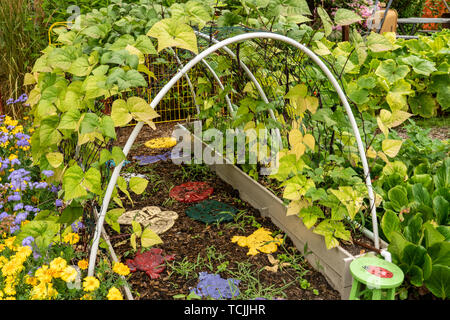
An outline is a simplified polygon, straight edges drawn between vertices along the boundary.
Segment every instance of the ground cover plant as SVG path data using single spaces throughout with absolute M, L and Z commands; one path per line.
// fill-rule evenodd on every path
M 4 266 L 15 265 L 12 274 L 20 274 L 16 280 L 5 267 L 3 296 L 22 298 L 103 298 L 120 297 L 116 290 L 125 280 L 109 270 L 106 262 L 98 264 L 97 279 L 88 278 L 84 289 L 64 289 L 76 274 L 69 265 L 86 258 L 76 247 L 78 223 L 83 222 L 83 249 L 90 247 L 97 217 L 96 210 L 102 204 L 112 170 L 126 158 L 118 141 L 129 126 L 139 121 L 158 133 L 155 122 L 160 115 L 148 105 L 152 97 L 144 88 L 157 81 L 148 57 L 159 63 L 167 63 L 160 53 L 174 54 L 174 47 L 180 59 L 186 62 L 205 47 L 193 30 L 217 30 L 219 38 L 251 30 L 262 30 L 280 33 L 306 44 L 329 66 L 351 102 L 370 163 L 378 215 L 384 239 L 389 242 L 394 259 L 408 277 L 401 298 L 407 297 L 408 290 L 420 288 L 443 300 L 448 297 L 448 190 L 448 137 L 443 142 L 427 139 L 426 134 L 414 133 L 412 118 L 447 117 L 449 88 L 448 31 L 412 40 L 396 39 L 394 33 L 361 35 L 353 29 L 350 41 L 330 41 L 336 28 L 363 21 L 363 17 L 348 9 L 339 9 L 331 17 L 323 7 L 312 10 L 306 1 L 230 1 L 220 5 L 215 1 L 143 1 L 128 3 L 114 0 L 77 16 L 71 28 L 56 28 L 58 45 L 47 46 L 23 79 L 28 94 L 7 100 L 7 105 L 29 108 L 29 124 L 22 126 L 10 117 L 2 118 L 2 218 L 1 225 L 5 232 Z M 361 163 L 350 126 L 334 89 L 315 64 L 289 47 L 269 41 L 254 41 L 231 46 L 239 60 L 250 66 L 270 98 L 270 103 L 264 101 L 250 82 L 243 80 L 241 68 L 218 54 L 210 57 L 210 62 L 220 77 L 229 79 L 226 89 L 218 92 L 206 76 L 195 79 L 200 93 L 197 98 L 205 130 L 215 128 L 224 131 L 231 128 L 243 133 L 262 128 L 281 130 L 281 151 L 273 156 L 270 149 L 262 156 L 256 138 L 247 137 L 246 144 L 259 160 L 279 160 L 279 171 L 267 177 L 260 177 L 261 164 L 241 165 L 243 170 L 257 180 L 263 181 L 285 201 L 289 215 L 296 215 L 306 227 L 323 236 L 328 250 L 353 240 L 353 221 L 370 228 L 370 204 Z M 119 176 L 106 217 L 109 231 L 122 232 L 118 217 L 155 193 L 159 194 L 161 207 L 175 206 L 169 192 L 176 184 L 168 185 L 156 175 L 136 175 L 137 167 L 132 165 L 128 176 Z M 11 284 L 26 282 L 21 265 L 28 260 L 31 269 L 43 264 L 51 265 L 59 251 L 63 250 L 58 271 L 67 270 L 67 277 L 56 276 L 54 292 L 47 284 L 46 295 L 28 293 L 34 282 L 18 295 L 13 294 Z M 122 252 L 123 256 L 160 245 L 175 250 L 149 228 L 135 223 L 125 233 L 128 249 Z M 222 279 L 233 279 L 230 283 L 251 286 L 243 280 L 245 263 L 237 263 L 236 269 L 227 269 L 224 259 L 218 259 Z M 154 158 L 142 158 L 143 154 L 130 154 L 141 161 L 153 164 L 166 161 L 166 145 L 147 144 L 163 151 L 151 154 Z M 208 177 L 203 167 L 181 166 L 181 177 Z M 185 265 L 195 279 L 213 279 L 189 260 Z M 225 94 L 233 94 L 233 118 L 225 111 Z M 201 296 L 197 290 L 171 295 L 181 298 Z M 283 256 L 272 257 L 272 267 L 283 268 Z M 404 139 L 395 132 L 399 126 L 406 127 L 409 137 Z M 33 261 L 29 250 L 13 247 L 17 245 L 30 246 L 37 260 Z M 172 271 L 183 270 L 181 262 L 175 260 Z M 308 286 L 297 273 L 293 281 Z M 112 100 L 110 113 L 105 108 L 107 99 Z M 284 295 L 280 293 L 267 295 L 272 299 Z M 101 247 L 108 251 L 108 243 L 102 240 Z M 238 236 L 250 237 L 250 232 Z M 94 296 L 84 296 L 92 290 Z

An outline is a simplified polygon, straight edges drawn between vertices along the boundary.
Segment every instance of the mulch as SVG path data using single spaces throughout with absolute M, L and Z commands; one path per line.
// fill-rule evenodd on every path
M 219 273 L 224 278 L 232 278 L 231 273 L 238 271 L 239 265 L 245 262 L 250 263 L 255 276 L 258 275 L 261 288 L 280 288 L 290 283 L 277 298 L 292 300 L 340 300 L 340 294 L 330 286 L 322 274 L 318 272 L 305 260 L 299 262 L 299 266 L 304 270 L 304 275 L 300 278 L 292 266 L 281 267 L 277 272 L 262 270 L 265 266 L 271 266 L 266 253 L 260 253 L 254 256 L 247 255 L 248 249 L 231 242 L 233 236 L 247 236 L 257 230 L 257 224 L 274 232 L 283 233 L 267 218 L 261 217 L 258 211 L 240 199 L 239 193 L 209 170 L 197 170 L 184 165 L 175 165 L 171 160 L 140 166 L 134 161 L 122 170 L 147 175 L 149 183 L 143 195 L 137 196 L 132 193 L 133 207 L 128 200 L 124 200 L 125 207 L 129 210 L 142 208 L 146 206 L 159 206 L 162 210 L 174 210 L 180 215 L 172 228 L 160 235 L 164 243 L 156 246 L 164 250 L 164 254 L 175 255 L 175 262 L 188 261 L 194 264 L 199 257 L 207 261 L 208 252 L 212 250 L 222 255 L 222 259 L 211 260 L 213 271 L 207 269 L 195 270 L 187 277 L 175 272 L 168 266 L 159 279 L 150 279 L 142 270 L 132 273 L 128 282 L 135 293 L 135 299 L 150 300 L 170 300 L 179 294 L 188 295 L 198 282 L 198 272 L 217 272 L 218 264 L 227 263 L 227 268 Z M 194 180 L 207 182 L 215 189 L 209 199 L 223 202 L 245 212 L 249 222 L 244 229 L 235 224 L 228 223 L 206 225 L 187 216 L 184 211 L 193 204 L 170 200 L 169 193 L 170 189 L 180 184 Z M 173 123 L 157 124 L 156 131 L 147 126 L 143 128 L 129 154 L 128 159 L 132 160 L 133 156 L 144 155 L 152 155 L 166 152 L 168 148 L 156 151 L 145 147 L 144 142 L 155 137 L 170 136 L 174 126 Z M 111 241 L 117 255 L 122 262 L 134 256 L 128 238 L 110 231 Z M 280 253 L 291 254 L 300 254 L 287 236 L 286 242 L 273 256 Z M 118 135 L 118 145 L 124 145 L 133 127 L 122 127 Z M 311 285 L 307 288 L 302 289 L 298 280 L 302 279 Z M 127 226 L 121 226 L 121 231 L 126 234 L 130 232 Z M 248 289 L 242 281 L 239 286 L 241 291 Z M 312 289 L 317 289 L 316 295 Z

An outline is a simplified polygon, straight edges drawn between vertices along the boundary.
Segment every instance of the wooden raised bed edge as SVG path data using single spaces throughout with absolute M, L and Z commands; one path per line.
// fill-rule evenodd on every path
M 308 261 L 315 269 L 323 274 L 331 286 L 340 293 L 342 299 L 348 299 L 352 284 L 352 277 L 349 270 L 349 265 L 356 257 L 340 246 L 328 250 L 322 236 L 312 232 L 312 229 L 307 229 L 302 222 L 301 218 L 295 215 L 286 216 L 287 206 L 275 195 L 236 166 L 232 164 L 227 164 L 224 159 L 222 164 L 218 164 L 208 165 L 221 179 L 239 191 L 240 198 L 248 203 L 260 212 L 263 217 L 269 217 L 275 225 L 288 235 L 296 247 L 300 252 L 304 252 L 305 244 L 310 253 L 305 257 Z M 207 148 L 211 150 L 209 146 L 181 125 L 177 126 L 187 132 L 185 133 L 191 135 L 192 143 L 201 143 L 203 149 Z M 381 250 L 387 248 L 388 244 L 380 239 Z

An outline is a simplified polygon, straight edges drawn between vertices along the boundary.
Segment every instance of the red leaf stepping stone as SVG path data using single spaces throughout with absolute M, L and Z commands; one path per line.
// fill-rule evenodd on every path
M 212 194 L 214 189 L 207 184 L 209 183 L 203 182 L 188 182 L 172 188 L 169 194 L 170 196 L 178 201 L 186 203 L 196 202 L 204 200 L 208 198 Z
M 160 277 L 160 273 L 164 271 L 165 267 L 164 262 L 167 261 L 171 261 L 175 259 L 175 255 L 170 255 L 162 256 L 163 250 L 158 248 L 152 248 L 152 249 L 143 253 L 137 253 L 134 259 L 128 259 L 124 262 L 129 268 L 131 272 L 136 272 L 137 270 L 146 272 L 147 275 L 152 279 L 156 279 Z

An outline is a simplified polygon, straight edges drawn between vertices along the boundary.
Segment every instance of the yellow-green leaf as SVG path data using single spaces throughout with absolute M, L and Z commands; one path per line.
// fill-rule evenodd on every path
M 297 129 L 292 129 L 289 133 L 289 142 L 291 146 L 294 146 L 302 143 L 303 139 L 303 136 L 301 132 Z
M 138 177 L 132 177 L 130 180 L 129 185 L 130 189 L 135 193 L 138 194 L 142 194 L 145 190 L 148 184 L 148 182 L 146 179 Z
M 306 200 L 298 200 L 296 201 L 291 201 L 288 206 L 286 214 L 288 216 L 293 215 L 297 215 L 303 207 L 304 208 L 309 207 L 310 203 Z
M 159 244 L 163 243 L 163 242 L 159 236 L 152 230 L 149 228 L 145 228 L 141 236 L 141 243 L 142 247 L 146 248 Z
M 392 158 L 394 158 L 398 153 L 399 152 L 403 142 L 402 140 L 385 139 L 382 143 L 382 151 L 388 156 Z
M 57 168 L 58 167 L 62 164 L 63 160 L 63 154 L 58 152 L 54 152 L 46 154 L 46 157 L 49 163 L 53 168 Z
M 310 134 L 305 134 L 305 136 L 303 138 L 303 143 L 307 146 L 312 150 L 314 150 L 315 145 L 315 141 L 314 137 Z
M 175 19 L 171 18 L 167 18 L 160 21 L 154 24 L 147 34 L 147 35 L 158 39 L 158 52 L 159 52 L 166 48 L 171 47 L 176 47 L 189 50 L 197 54 L 198 54 L 197 38 L 193 30 L 189 25 L 182 23 Z

